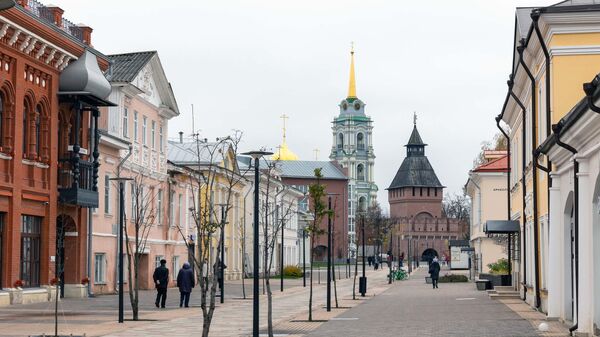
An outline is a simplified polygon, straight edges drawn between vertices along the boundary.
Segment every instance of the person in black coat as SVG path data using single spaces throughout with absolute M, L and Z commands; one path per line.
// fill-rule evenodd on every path
M 166 267 L 167 260 L 161 259 L 160 266 L 155 269 L 153 276 L 153 278 L 157 292 L 157 295 L 155 303 L 156 307 L 159 307 L 159 302 L 161 307 L 161 308 L 165 308 L 169 278 L 169 271 Z
M 438 282 L 440 270 L 440 265 L 438 261 L 437 257 L 434 257 L 429 267 L 429 273 L 431 276 L 433 288 L 438 288 Z
M 186 262 L 180 270 L 179 270 L 177 278 L 177 286 L 180 292 L 180 308 L 185 304 L 186 309 L 189 305 L 190 295 L 195 285 L 195 279 L 193 270 L 191 268 L 190 264 Z

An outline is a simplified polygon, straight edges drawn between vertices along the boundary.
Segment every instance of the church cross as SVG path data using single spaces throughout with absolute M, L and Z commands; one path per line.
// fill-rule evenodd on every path
M 417 120 L 417 116 L 416 111 L 414 112 L 413 121 L 413 122 L 416 127 Z
M 285 113 L 280 116 L 280 117 L 283 121 L 283 137 L 284 141 L 286 137 L 286 120 L 289 119 L 289 115 L 288 117 Z
M 312 151 L 315 153 L 315 158 L 316 162 L 318 160 L 318 156 L 320 151 L 318 148 L 316 148 Z

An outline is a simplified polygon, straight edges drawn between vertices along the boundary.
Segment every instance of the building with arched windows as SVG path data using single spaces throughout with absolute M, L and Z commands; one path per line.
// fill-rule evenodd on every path
M 354 49 L 351 54 L 350 77 L 348 95 L 340 104 L 340 114 L 334 118 L 332 129 L 333 135 L 333 145 L 331 150 L 330 159 L 338 162 L 341 167 L 346 170 L 349 179 L 348 192 L 348 236 L 351 257 L 356 248 L 354 244 L 356 236 L 356 217 L 361 205 L 366 210 L 376 199 L 378 188 L 374 181 L 374 163 L 375 157 L 372 139 L 372 119 L 365 114 L 365 103 L 356 96 L 356 86 L 354 66 Z

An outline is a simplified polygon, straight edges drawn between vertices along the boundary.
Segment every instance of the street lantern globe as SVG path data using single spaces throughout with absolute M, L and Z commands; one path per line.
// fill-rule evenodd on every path
M 4 10 L 9 9 L 15 6 L 16 4 L 17 3 L 13 0 L 0 0 L 0 10 Z

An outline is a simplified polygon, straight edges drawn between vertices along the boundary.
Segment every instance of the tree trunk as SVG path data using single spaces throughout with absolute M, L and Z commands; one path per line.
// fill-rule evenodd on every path
M 273 337 L 273 322 L 272 317 L 273 319 L 272 310 L 272 293 L 270 283 L 270 276 L 266 276 L 266 282 L 268 306 L 268 335 L 269 337 Z M 267 273 L 267 275 L 269 274 L 271 273 Z
M 358 269 L 358 251 L 357 251 L 355 259 L 355 268 L 353 280 L 353 300 L 356 300 L 356 284 Z M 364 262 L 364 256 L 363 258 L 363 264 Z
M 310 265 L 310 276 L 309 305 L 309 312 L 308 321 L 312 321 L 312 311 L 313 291 L 313 262 L 314 258 L 313 253 L 314 249 L 312 249 L 314 238 L 311 238 L 311 250 L 310 254 L 311 258 Z
M 334 289 L 335 307 L 338 308 L 339 308 L 337 292 L 337 284 L 335 274 L 335 264 L 332 265 L 333 271 L 333 281 Z

